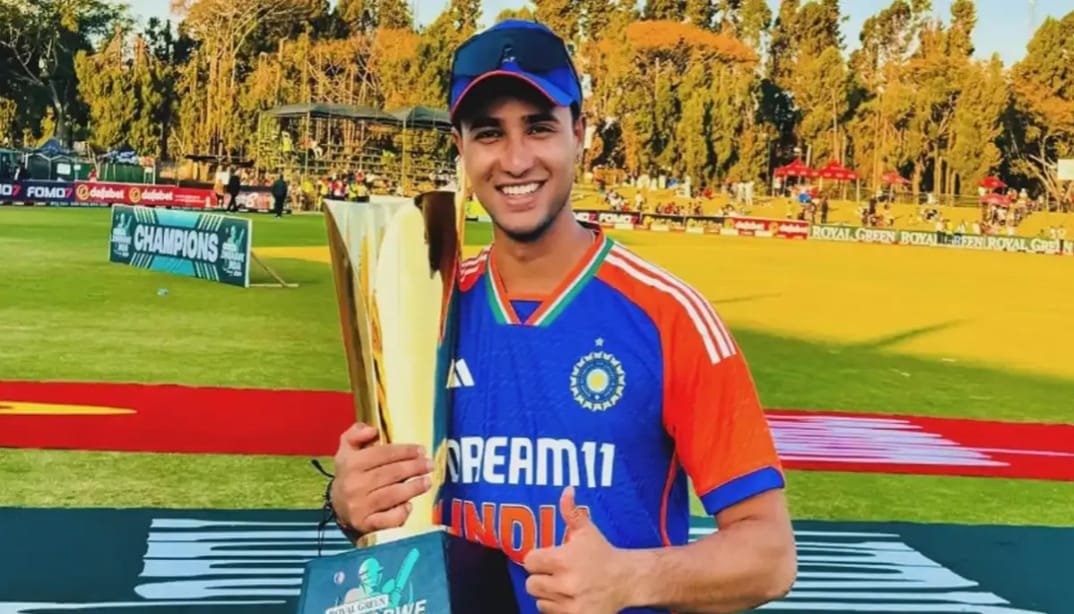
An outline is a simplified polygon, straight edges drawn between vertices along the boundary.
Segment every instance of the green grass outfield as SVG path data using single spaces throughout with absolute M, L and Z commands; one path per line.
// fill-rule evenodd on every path
M 330 271 L 326 265 L 290 259 L 271 259 L 272 266 L 299 289 L 258 288 L 242 289 L 107 263 L 108 210 L 0 208 L 0 380 L 165 382 L 198 385 L 346 390 L 346 374 Z M 1070 422 L 1074 380 L 929 359 L 893 352 L 883 344 L 822 342 L 741 326 L 727 319 L 748 357 L 766 407 L 836 409 L 1016 420 Z M 0 506 L 148 506 L 194 508 L 291 508 L 318 506 L 323 481 L 305 458 L 0 450 Z M 1042 481 L 789 471 L 791 513 L 802 519 L 936 521 L 974 523 L 1073 525 L 1074 484 Z M 324 225 L 320 216 L 292 216 L 281 220 L 254 215 L 256 247 L 324 245 Z M 486 243 L 488 227 L 471 225 L 466 239 Z M 711 238 L 714 258 L 729 242 Z

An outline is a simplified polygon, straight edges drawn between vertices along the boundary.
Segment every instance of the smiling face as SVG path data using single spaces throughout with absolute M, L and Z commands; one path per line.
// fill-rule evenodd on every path
M 478 85 L 467 97 L 474 102 L 459 110 L 460 123 L 455 133 L 455 140 L 475 194 L 499 229 L 516 242 L 532 242 L 541 238 L 560 216 L 570 215 L 568 204 L 584 133 L 584 120 L 573 121 L 570 108 L 553 105 L 533 88 L 513 78 L 498 78 Z

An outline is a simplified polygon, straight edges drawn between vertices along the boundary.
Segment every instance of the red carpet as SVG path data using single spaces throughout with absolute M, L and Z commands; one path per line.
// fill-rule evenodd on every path
M 184 386 L 80 383 L 0 382 L 0 447 L 162 452 L 328 456 L 335 452 L 340 434 L 353 420 L 349 394 L 340 392 L 182 387 Z M 782 460 L 788 469 L 1027 478 L 1074 481 L 1074 425 L 1032 424 L 837 412 L 770 410 L 768 415 Z
M 841 412 L 817 412 L 769 410 L 768 415 L 784 465 L 792 469 L 1022 478 L 1073 481 L 1074 477 L 1074 425 L 1018 423 Z
M 181 387 L 183 386 L 82 383 L 0 382 L 0 447 L 203 453 L 305 455 L 327 455 L 335 453 L 340 435 L 354 419 L 349 394 L 334 392 Z M 92 407 L 112 409 L 93 413 Z M 129 412 L 116 414 L 117 408 Z

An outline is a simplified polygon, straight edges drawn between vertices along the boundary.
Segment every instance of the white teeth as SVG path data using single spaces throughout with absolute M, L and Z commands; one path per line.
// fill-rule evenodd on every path
M 540 186 L 539 182 L 520 185 L 504 186 L 500 189 L 504 193 L 511 196 L 520 196 L 529 194 L 535 192 Z

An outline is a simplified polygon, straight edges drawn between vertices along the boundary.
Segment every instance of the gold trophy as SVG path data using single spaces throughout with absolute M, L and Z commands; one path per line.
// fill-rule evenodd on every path
M 434 529 L 433 507 L 446 464 L 445 444 L 450 396 L 445 386 L 456 332 L 454 305 L 465 210 L 457 192 L 435 191 L 421 194 L 414 199 L 373 199 L 368 203 L 327 201 L 326 212 L 331 258 L 357 421 L 379 428 L 382 443 L 418 443 L 432 454 L 436 465 L 431 491 L 411 501 L 413 509 L 404 527 L 363 537 L 362 546 Z
M 325 215 L 332 266 L 356 419 L 379 429 L 382 443 L 421 444 L 431 455 L 435 463 L 430 491 L 412 501 L 412 511 L 402 527 L 361 536 L 354 551 L 310 561 L 306 566 L 299 612 L 322 614 L 409 611 L 407 605 L 428 614 L 492 611 L 517 612 L 506 558 L 500 552 L 450 534 L 435 521 L 434 508 L 446 475 L 448 427 L 450 423 L 452 392 L 447 386 L 458 333 L 458 278 L 466 210 L 465 173 L 458 172 L 458 191 L 430 191 L 411 199 L 373 196 L 368 203 L 326 201 Z

